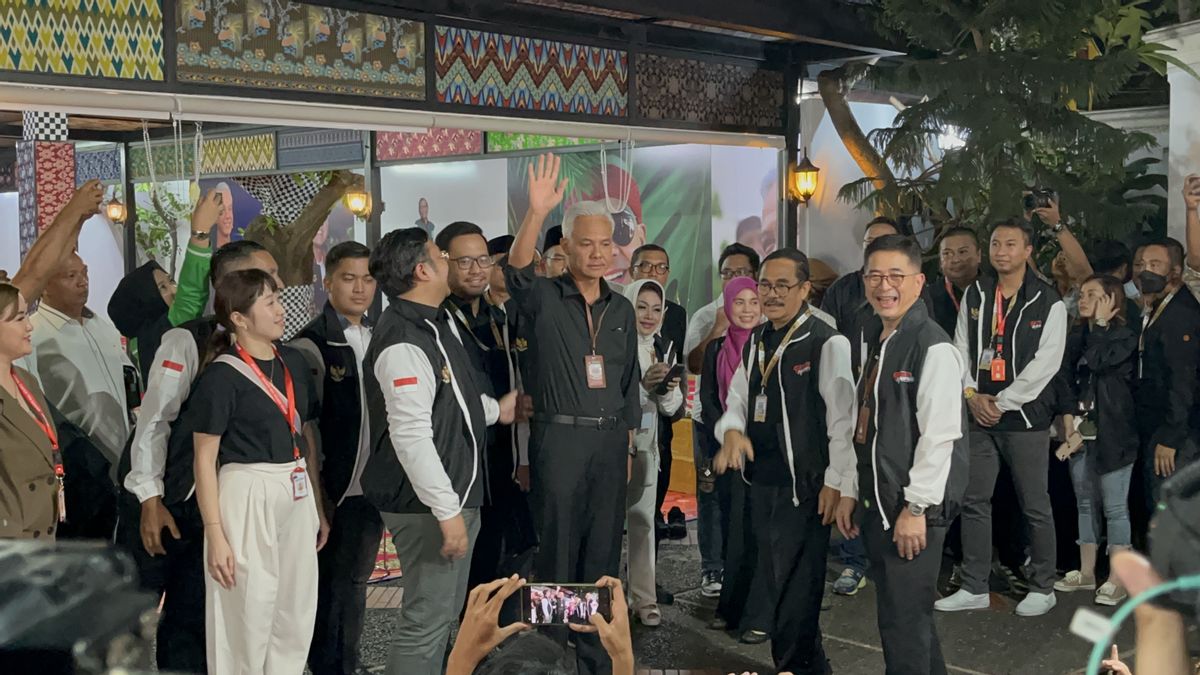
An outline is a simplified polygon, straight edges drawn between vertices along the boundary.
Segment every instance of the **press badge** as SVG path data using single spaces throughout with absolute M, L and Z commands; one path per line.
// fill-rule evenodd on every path
M 990 364 L 991 378 L 993 382 L 1001 382 L 1005 380 L 1006 368 L 1005 360 L 1002 358 L 994 358 Z
M 585 355 L 585 370 L 587 385 L 589 389 L 602 389 L 606 388 L 606 379 L 603 355 L 592 354 L 590 355 Z
M 755 397 L 754 408 L 753 421 L 757 423 L 762 423 L 766 421 L 767 414 L 768 396 L 764 393 Z
M 291 477 L 293 485 L 293 499 L 297 501 L 307 497 L 309 493 L 308 475 L 305 469 L 298 467 L 292 473 Z
M 994 358 L 995 352 L 993 348 L 987 348 L 982 351 L 980 356 L 979 365 L 979 370 L 988 370 L 991 368 L 991 364 Z

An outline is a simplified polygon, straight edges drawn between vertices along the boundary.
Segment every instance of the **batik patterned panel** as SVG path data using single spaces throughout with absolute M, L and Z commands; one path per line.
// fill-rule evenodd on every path
M 248 136 L 204 139 L 201 166 L 201 175 L 221 175 L 270 170 L 276 169 L 275 135 L 271 133 Z
M 38 231 L 44 230 L 54 219 L 70 199 L 75 189 L 75 153 L 73 144 L 64 142 L 35 142 L 36 203 Z
M 728 63 L 721 63 L 640 53 L 637 58 L 638 115 L 644 119 L 690 123 L 708 126 L 723 126 L 760 129 L 766 131 L 778 131 L 783 129 L 782 113 L 784 97 L 782 72 Z
M 159 0 L 4 0 L 0 5 L 0 70 L 137 80 L 163 81 L 163 19 Z
M 180 149 L 173 143 L 166 143 L 151 145 L 154 160 L 155 178 L 159 181 L 174 179 L 191 179 L 194 175 L 195 149 L 191 139 L 186 139 Z M 145 145 L 140 142 L 129 147 L 131 171 L 135 180 L 148 180 L 151 174 L 145 150 Z
M 380 132 L 376 135 L 377 144 L 376 153 L 378 161 L 391 161 L 420 158 L 479 154 L 483 153 L 483 132 L 474 130 L 439 128 L 435 127 L 424 133 Z
M 75 178 L 76 186 L 80 185 L 89 180 L 96 179 L 109 182 L 121 180 L 121 165 L 122 157 L 119 147 L 115 147 L 106 150 L 77 152 L 75 157 L 76 173 Z
M 436 89 L 439 102 L 499 108 L 623 117 L 627 114 L 628 92 L 628 55 L 626 51 L 452 27 L 436 26 Z
M 303 130 L 280 131 L 276 133 L 277 163 L 279 169 L 292 168 L 305 169 L 318 166 L 345 165 L 362 165 L 364 160 L 363 133 L 359 131 L 331 129 Z
M 179 80 L 253 88 L 295 90 L 331 94 L 371 96 L 423 101 L 425 92 L 424 25 L 420 22 L 277 0 L 165 0 L 178 2 L 177 72 Z
M 594 139 L 558 136 L 499 132 L 488 132 L 486 138 L 487 152 L 490 153 L 560 147 L 567 147 L 583 145 L 596 145 L 604 142 L 599 139 Z
M 17 156 L 15 168 L 18 191 L 19 231 L 22 260 L 37 237 L 36 178 L 35 141 L 18 141 L 16 145 Z

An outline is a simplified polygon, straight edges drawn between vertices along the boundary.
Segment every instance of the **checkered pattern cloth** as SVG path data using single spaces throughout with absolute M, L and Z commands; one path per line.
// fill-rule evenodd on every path
M 263 213 L 272 217 L 282 225 L 287 226 L 294 222 L 323 186 L 322 184 L 297 174 L 273 175 L 244 177 L 232 179 L 263 204 Z
M 293 338 L 316 314 L 314 303 L 314 287 L 310 284 L 299 286 L 287 286 L 281 290 L 280 299 L 285 309 L 285 331 L 283 337 L 285 342 Z
M 68 137 L 68 118 L 66 114 L 58 113 L 50 113 L 34 111 L 24 111 L 22 132 L 23 140 L 49 141 L 66 141 Z

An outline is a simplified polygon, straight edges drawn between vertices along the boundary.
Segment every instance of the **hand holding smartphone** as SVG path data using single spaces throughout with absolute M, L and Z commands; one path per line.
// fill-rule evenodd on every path
M 671 381 L 682 377 L 684 368 L 683 363 L 678 363 L 670 367 L 662 382 L 656 387 L 655 394 L 659 395 L 663 395 L 667 393 Z
M 534 626 L 577 624 L 589 624 L 591 615 L 599 613 L 606 621 L 612 621 L 612 603 L 611 590 L 606 587 L 598 587 L 592 584 L 531 584 L 521 588 L 521 622 Z

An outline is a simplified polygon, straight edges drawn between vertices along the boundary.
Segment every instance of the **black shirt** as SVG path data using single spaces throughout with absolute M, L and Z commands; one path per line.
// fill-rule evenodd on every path
M 1001 358 L 1005 361 L 1004 380 L 993 380 L 990 367 L 986 372 L 981 366 L 978 373 L 978 392 L 995 396 L 1013 383 L 1013 337 L 1019 312 L 1026 300 L 1023 285 L 1014 297 L 1003 297 L 1001 311 L 1006 318 L 1003 351 L 993 352 L 996 358 Z M 988 348 L 995 350 L 1001 338 L 992 331 L 993 322 L 996 320 L 994 294 L 985 297 L 983 312 L 984 343 L 988 344 Z
M 952 283 L 948 284 L 945 277 L 939 276 L 926 288 L 932 301 L 932 311 L 935 322 L 953 339 L 956 331 L 958 317 L 963 291 Z
M 522 315 L 529 319 L 528 341 L 536 344 L 537 363 L 526 386 L 534 401 L 534 409 L 538 415 L 553 414 L 589 417 L 619 417 L 618 428 L 637 429 L 640 425 L 641 412 L 638 392 L 640 373 L 637 355 L 637 339 L 633 306 L 626 298 L 613 292 L 605 281 L 601 280 L 599 297 L 591 306 L 592 324 L 596 330 L 596 354 L 604 358 L 606 388 L 588 388 L 585 369 L 585 357 L 593 352 L 585 313 L 587 306 L 573 278 L 568 273 L 553 279 L 537 277 L 532 264 L 520 269 L 506 265 L 504 270 L 512 300 Z
M 756 422 L 754 413 L 757 398 L 763 392 L 761 386 L 753 387 L 748 391 L 749 399 L 747 403 L 747 436 L 753 445 L 754 461 L 748 463 L 748 476 L 753 484 L 786 487 L 792 486 L 792 474 L 786 455 L 786 449 L 783 443 L 782 429 L 785 422 L 782 415 L 781 392 L 777 378 L 778 374 L 772 369 L 765 387 L 767 399 L 765 422 Z M 760 348 L 764 365 L 768 364 L 785 335 L 795 322 L 794 318 L 777 330 L 770 322 L 765 325 Z M 757 373 L 759 367 L 756 361 L 749 366 Z M 753 384 L 760 384 L 761 380 L 756 377 L 751 377 Z
M 676 363 L 682 363 L 684 359 L 683 346 L 686 338 L 687 320 L 687 314 L 685 309 L 677 303 L 667 300 L 665 304 L 665 310 L 663 316 L 663 321 L 660 333 L 665 342 L 670 348 Z
M 294 463 L 292 433 L 284 415 L 276 404 L 261 388 L 259 383 L 251 380 L 228 364 L 214 361 L 204 369 L 188 402 L 188 419 L 194 432 L 221 436 L 219 463 Z M 320 414 L 315 380 L 302 354 L 294 349 L 282 345 L 279 349 L 282 360 L 264 361 L 255 359 L 259 368 L 271 379 L 280 392 L 285 392 L 284 363 L 291 374 L 296 396 L 296 409 L 303 422 L 315 420 Z M 229 349 L 222 353 L 238 358 L 235 350 Z M 300 451 L 306 450 L 301 442 Z

